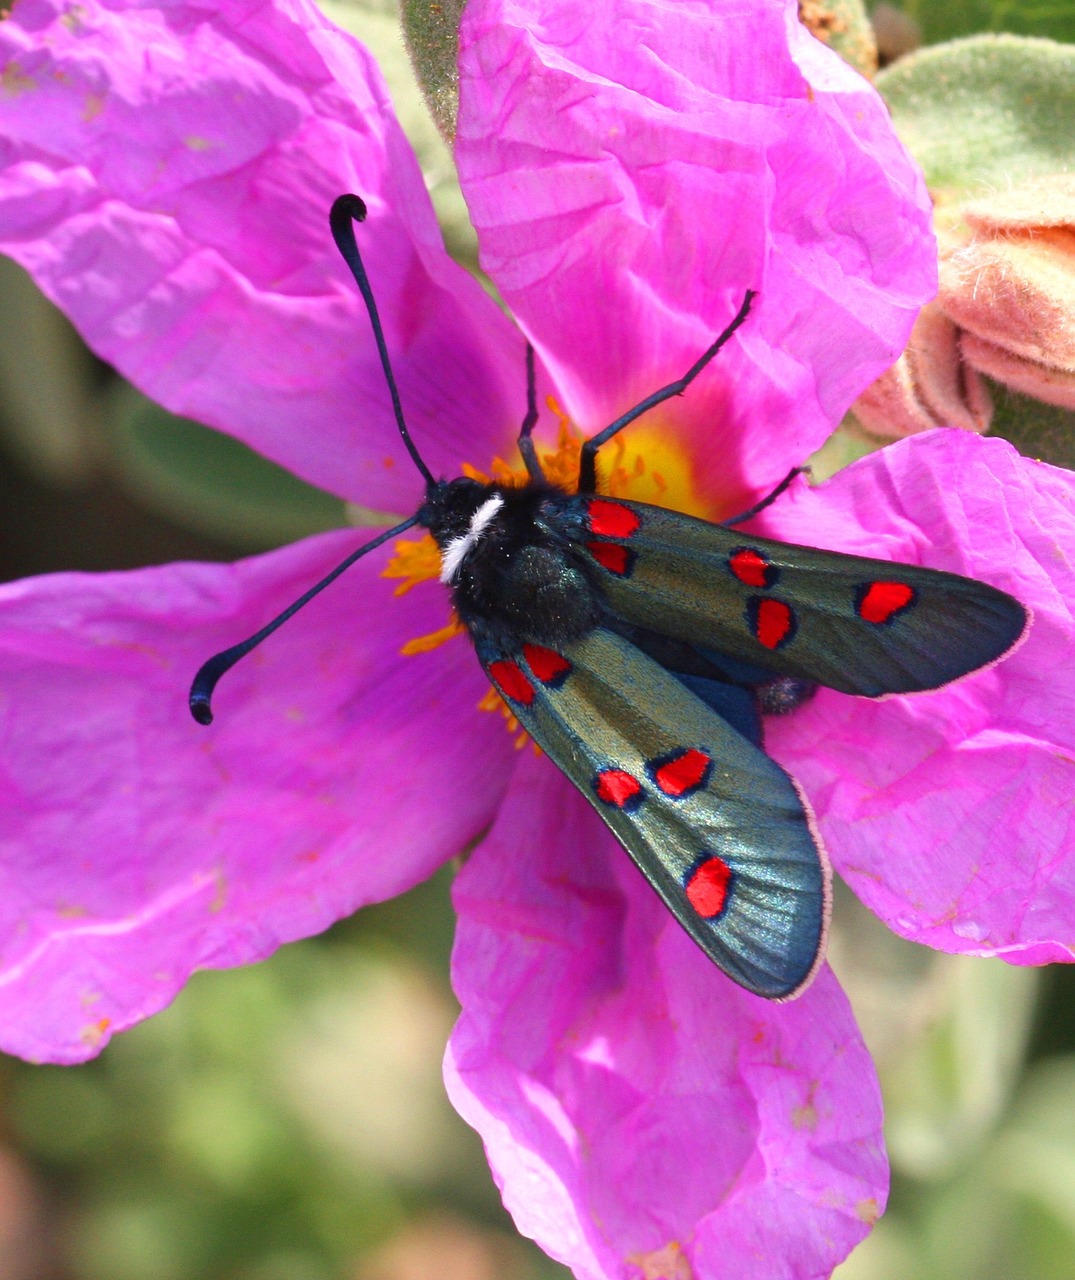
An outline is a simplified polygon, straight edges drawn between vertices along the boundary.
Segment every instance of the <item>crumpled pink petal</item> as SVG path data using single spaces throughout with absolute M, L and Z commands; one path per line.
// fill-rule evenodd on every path
M 417 162 L 394 116 L 382 78 L 370 54 L 305 0 L 244 0 L 156 4 L 23 0 L 0 23 L 0 250 L 21 262 L 74 322 L 91 347 L 154 399 L 176 412 L 232 433 L 311 482 L 376 510 L 411 512 L 421 495 L 420 481 L 399 446 L 391 405 L 361 298 L 328 233 L 328 210 L 335 196 L 353 189 L 371 206 L 360 243 L 383 315 L 409 423 L 433 471 L 452 473 L 473 456 L 475 436 L 502 451 L 512 440 L 525 410 L 522 342 L 510 322 L 471 277 L 448 259 Z
M 688 369 L 737 311 L 747 287 L 759 290 L 749 321 L 685 396 L 650 415 L 662 431 L 693 436 L 700 487 L 726 495 L 766 489 L 821 444 L 852 401 L 901 352 L 918 309 L 936 290 L 936 258 L 928 194 L 876 91 L 800 27 L 794 0 L 728 5 L 621 0 L 602 6 L 601 22 L 572 0 L 469 0 L 462 19 L 457 163 L 487 271 L 546 361 L 569 414 L 590 433 Z
M 475 710 L 487 686 L 469 645 L 456 641 L 430 655 L 400 656 L 401 643 L 444 624 L 441 593 L 417 590 L 395 599 L 373 560 L 360 562 L 223 679 L 214 702 L 216 721 L 207 729 L 195 724 L 185 704 L 191 679 L 205 658 L 254 632 L 362 541 L 356 530 L 322 536 L 233 566 L 185 564 L 114 575 L 57 575 L 0 588 L 0 806 L 0 1046 L 31 1059 L 73 1062 L 93 1055 L 110 1034 L 163 1007 L 195 968 L 230 966 L 264 957 L 282 942 L 318 932 L 363 904 L 393 896 L 424 878 L 489 825 L 503 792 L 514 751 L 500 717 Z
M 883 1206 L 887 1187 L 878 1084 L 845 998 L 827 968 L 799 1002 L 778 1006 L 745 993 L 720 973 L 685 935 L 588 805 L 547 761 L 525 752 L 494 826 L 455 881 L 454 898 L 459 917 L 452 976 L 463 1010 L 448 1050 L 445 1079 L 454 1105 L 480 1132 L 503 1198 L 518 1227 L 583 1280 L 637 1280 L 641 1276 L 779 1280 L 826 1275 L 865 1234 Z
M 766 748 L 805 785 L 835 867 L 867 905 L 901 935 L 945 951 L 1000 956 L 1015 963 L 1038 964 L 1075 958 L 1075 670 L 1070 659 L 1075 645 L 1075 508 L 1071 473 L 1024 458 L 1004 441 L 944 430 L 925 433 L 869 455 L 815 489 L 800 485 L 765 512 L 766 531 L 782 539 L 946 569 L 982 579 L 1011 592 L 1034 612 L 1026 642 L 997 665 L 937 692 L 875 701 L 824 691 L 793 715 L 767 722 Z

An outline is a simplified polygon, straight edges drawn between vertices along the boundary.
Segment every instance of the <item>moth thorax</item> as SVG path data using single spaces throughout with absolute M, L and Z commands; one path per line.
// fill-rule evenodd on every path
M 446 585 L 452 585 L 456 580 L 464 560 L 486 532 L 497 514 L 504 505 L 504 497 L 498 493 L 492 493 L 473 511 L 467 530 L 449 539 L 441 548 L 441 564 L 440 581 Z

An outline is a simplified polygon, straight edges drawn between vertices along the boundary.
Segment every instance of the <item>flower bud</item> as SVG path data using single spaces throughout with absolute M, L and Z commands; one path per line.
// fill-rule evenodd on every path
M 458 107 L 458 33 L 464 0 L 401 0 L 400 18 L 407 51 L 426 102 L 440 134 L 449 144 L 454 140 Z
M 939 301 L 945 312 L 964 332 L 960 344 L 963 358 L 976 369 L 1036 399 L 1075 409 L 1075 175 L 1053 175 L 981 198 L 963 209 L 963 221 L 971 236 L 941 249 Z
M 927 305 L 916 320 L 907 348 L 897 362 L 868 388 L 852 407 L 854 415 L 867 430 L 881 437 L 898 438 L 943 425 L 981 432 L 989 427 L 993 406 L 987 387 L 973 368 L 966 364 L 960 350 L 959 329 L 935 302 Z

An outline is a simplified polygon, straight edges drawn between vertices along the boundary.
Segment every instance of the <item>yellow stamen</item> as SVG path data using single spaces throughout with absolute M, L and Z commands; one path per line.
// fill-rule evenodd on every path
M 464 628 L 461 622 L 454 615 L 445 627 L 431 633 L 409 640 L 402 646 L 400 651 L 403 655 L 408 656 L 431 651 L 447 641 L 464 632 Z
M 491 685 L 477 705 L 479 710 L 487 712 L 499 712 L 505 719 L 505 727 L 514 740 L 514 744 L 517 750 L 522 749 L 530 737 L 522 728 L 518 720 L 496 690 Z M 541 754 L 537 744 L 533 744 L 536 753 Z
M 393 592 L 397 596 L 401 596 L 423 581 L 439 578 L 441 563 L 440 551 L 432 535 L 427 532 L 416 539 L 399 539 L 395 544 L 393 555 L 382 572 L 382 577 L 403 579 Z

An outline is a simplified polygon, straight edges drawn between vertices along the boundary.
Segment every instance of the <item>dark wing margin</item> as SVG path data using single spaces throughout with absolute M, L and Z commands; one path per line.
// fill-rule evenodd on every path
M 1019 642 L 1028 624 L 1028 611 L 1013 597 L 985 583 L 946 572 L 770 541 L 663 509 L 617 499 L 579 497 L 590 538 L 585 544 L 613 612 L 631 624 L 843 692 L 873 697 L 935 689 L 998 660 Z
M 729 977 L 755 994 L 777 1000 L 793 998 L 807 986 L 821 961 L 831 899 L 830 874 L 808 808 L 794 780 L 657 663 L 621 637 L 600 628 L 557 651 L 525 643 L 511 653 L 478 650 L 485 670 L 527 732 L 593 805 L 687 932 Z

